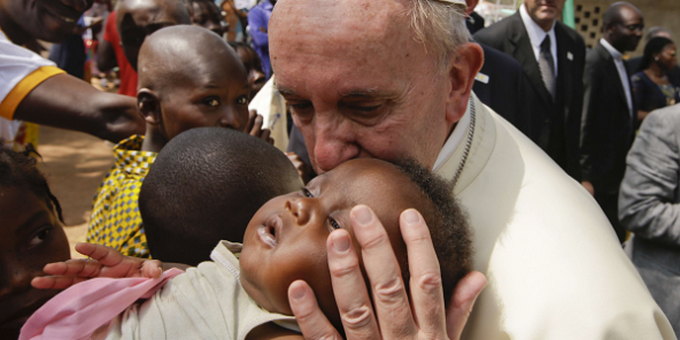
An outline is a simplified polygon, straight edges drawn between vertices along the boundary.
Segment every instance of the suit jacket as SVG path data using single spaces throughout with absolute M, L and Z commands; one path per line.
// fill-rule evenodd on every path
M 570 178 L 529 139 L 501 117 L 485 107 L 473 96 L 476 114 L 475 127 L 467 160 L 452 193 L 467 212 L 474 235 L 474 269 L 486 274 L 489 282 L 478 298 L 462 338 L 476 340 L 565 340 L 584 339 L 593 340 L 616 339 L 644 340 L 676 339 L 672 330 L 623 251 L 607 219 L 592 197 L 579 184 Z M 463 157 L 466 143 L 461 143 L 434 172 L 448 180 L 454 177 Z
M 625 93 L 613 57 L 599 42 L 596 47 L 587 54 L 584 76 L 585 91 L 582 121 L 581 163 L 583 180 L 592 182 L 596 192 L 611 194 L 617 193 L 625 171 L 625 159 L 634 137 L 634 119 L 630 114 Z M 629 84 L 632 89 L 629 78 Z
M 558 76 L 556 80 L 556 98 L 553 100 L 542 79 L 538 63 L 532 48 L 529 36 L 519 12 L 475 34 L 474 38 L 478 41 L 514 57 L 522 66 L 524 74 L 522 99 L 528 125 L 527 136 L 545 151 L 573 178 L 580 179 L 579 154 L 579 139 L 582 106 L 583 86 L 582 79 L 585 55 L 585 45 L 581 35 L 557 20 L 555 27 L 555 32 L 557 47 Z
M 627 158 L 627 166 L 619 197 L 619 217 L 623 226 L 635 234 L 628 246 L 632 245 L 632 259 L 650 291 L 671 322 L 676 332 L 680 332 L 680 293 L 677 288 L 680 281 L 680 271 L 677 266 L 680 261 L 680 104 L 652 112 L 645 118 Z
M 511 123 L 521 131 L 528 135 L 529 122 L 526 115 L 521 115 L 522 84 L 523 78 L 521 65 L 513 58 L 495 49 L 480 43 L 484 53 L 484 63 L 473 85 L 473 91 L 482 102 Z

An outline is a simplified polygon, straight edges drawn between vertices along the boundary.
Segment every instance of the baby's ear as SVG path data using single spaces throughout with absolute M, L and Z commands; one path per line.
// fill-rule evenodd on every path
M 152 125 L 156 125 L 160 124 L 162 120 L 162 116 L 161 111 L 160 102 L 155 92 L 150 90 L 147 88 L 143 88 L 138 91 L 137 96 L 137 102 L 138 108 L 144 118 L 146 122 Z

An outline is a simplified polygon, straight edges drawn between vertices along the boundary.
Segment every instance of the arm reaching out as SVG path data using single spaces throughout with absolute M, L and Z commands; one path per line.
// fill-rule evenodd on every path
M 361 248 L 364 265 L 370 281 L 373 299 L 372 303 L 348 231 L 342 230 L 333 231 L 327 240 L 328 258 L 334 292 L 347 339 L 408 339 L 459 338 L 476 298 L 486 284 L 486 280 L 480 272 L 472 272 L 460 281 L 453 295 L 449 309 L 445 311 L 439 266 L 427 226 L 419 213 L 410 209 L 401 214 L 400 227 L 407 248 L 410 271 L 411 301 L 405 291 L 398 264 L 383 226 L 369 207 L 357 206 L 350 212 L 356 238 Z M 306 339 L 343 339 L 320 310 L 310 286 L 303 281 L 295 281 L 289 288 L 289 302 Z
M 48 276 L 34 278 L 30 284 L 36 289 L 63 289 L 82 281 L 97 277 L 110 277 L 114 278 L 129 277 L 136 277 L 159 278 L 163 270 L 161 261 L 124 256 L 113 248 L 87 243 L 80 243 L 74 248 L 80 253 L 93 259 L 76 259 L 48 264 L 43 269 Z

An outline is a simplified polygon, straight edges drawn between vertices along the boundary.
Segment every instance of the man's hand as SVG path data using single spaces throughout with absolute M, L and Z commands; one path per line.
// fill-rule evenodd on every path
M 114 278 L 131 277 L 159 278 L 163 270 L 160 261 L 125 256 L 112 248 L 88 243 L 79 243 L 74 247 L 78 252 L 93 259 L 79 259 L 47 264 L 43 270 L 48 276 L 34 278 L 30 284 L 36 289 L 64 289 L 79 282 L 96 277 L 110 277 Z
M 327 240 L 328 258 L 334 292 L 347 339 L 430 339 L 459 338 L 476 298 L 486 284 L 483 274 L 476 272 L 471 273 L 458 283 L 446 316 L 438 262 L 427 227 L 421 215 L 413 209 L 406 210 L 400 216 L 400 228 L 407 248 L 410 272 L 411 300 L 406 293 L 397 261 L 384 228 L 374 213 L 368 207 L 360 205 L 352 209 L 351 218 L 356 238 L 362 250 L 363 263 L 370 282 L 373 299 L 371 302 L 354 248 L 349 233 L 345 230 L 334 230 Z M 313 291 L 306 282 L 297 280 L 289 288 L 289 302 L 306 339 L 341 339 L 340 335 L 333 327 L 318 307 Z
M 581 183 L 584 188 L 593 196 L 594 196 L 594 187 L 590 181 L 582 181 Z
M 262 129 L 263 123 L 263 117 L 254 110 L 250 110 L 248 122 L 246 126 L 245 132 L 253 136 L 261 139 L 267 142 L 272 145 L 274 145 L 274 140 L 270 137 L 271 131 L 267 128 Z

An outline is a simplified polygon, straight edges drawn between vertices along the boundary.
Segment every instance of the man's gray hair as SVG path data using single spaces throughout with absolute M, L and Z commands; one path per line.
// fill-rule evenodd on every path
M 408 16 L 417 41 L 423 44 L 427 53 L 437 56 L 439 66 L 441 71 L 445 71 L 451 57 L 454 56 L 459 47 L 470 41 L 470 35 L 465 23 L 465 4 L 459 3 L 455 1 L 439 0 L 410 0 Z
M 655 37 L 657 36 L 661 33 L 665 33 L 669 36 L 671 36 L 671 32 L 667 28 L 658 26 L 650 27 L 644 39 L 646 45 L 646 43 L 650 40 Z

